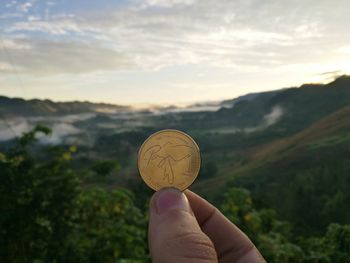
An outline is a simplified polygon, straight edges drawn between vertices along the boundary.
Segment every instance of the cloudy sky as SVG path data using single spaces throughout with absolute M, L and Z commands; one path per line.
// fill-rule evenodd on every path
M 13 97 L 36 98 L 49 98 L 55 100 L 87 100 L 126 104 L 155 103 L 184 103 L 232 98 L 246 93 L 287 87 L 309 82 L 327 81 L 335 74 L 350 73 L 350 0 L 263 0 L 73 0 L 50 1 L 34 0 L 24 1 L 0 0 L 0 94 Z

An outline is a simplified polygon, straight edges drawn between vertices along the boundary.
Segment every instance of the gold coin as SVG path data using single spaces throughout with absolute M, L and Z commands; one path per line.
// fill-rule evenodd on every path
M 188 135 L 181 131 L 168 129 L 170 130 L 161 130 L 151 135 L 142 145 L 138 154 L 138 167 L 141 177 L 147 185 L 156 191 L 166 187 L 175 187 L 182 191 L 188 188 L 194 181 L 198 175 L 200 168 L 201 161 L 199 148 L 195 141 Z

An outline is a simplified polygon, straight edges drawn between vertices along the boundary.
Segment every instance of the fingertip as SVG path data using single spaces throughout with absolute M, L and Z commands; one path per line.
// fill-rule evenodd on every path
M 150 203 L 150 207 L 152 211 L 157 213 L 158 214 L 162 214 L 168 212 L 166 211 L 175 210 L 184 210 L 188 212 L 191 212 L 191 208 L 189 204 L 189 202 L 186 196 L 179 190 L 175 188 L 163 188 L 155 193 L 152 197 Z
M 198 262 L 198 260 L 208 262 L 216 262 L 217 256 L 212 241 L 201 230 L 191 208 L 189 201 L 184 193 L 174 188 L 167 188 L 156 192 L 151 199 L 151 212 L 149 224 L 148 241 L 153 262 Z

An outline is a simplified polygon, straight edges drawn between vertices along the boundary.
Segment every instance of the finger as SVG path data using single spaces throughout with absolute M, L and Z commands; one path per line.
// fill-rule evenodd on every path
M 266 262 L 247 236 L 224 216 L 221 212 L 208 202 L 194 193 L 186 189 L 185 193 L 188 199 L 192 209 L 202 230 L 213 242 L 220 262 L 238 262 L 242 263 L 249 262 Z
M 150 250 L 153 262 L 167 262 L 171 263 L 176 262 L 181 262 L 185 263 L 194 262 L 204 262 L 208 263 L 217 262 L 217 257 L 213 243 L 201 230 L 185 195 L 181 192 L 175 189 L 170 189 L 161 190 L 154 195 L 151 201 L 150 208 L 149 234 L 148 237 Z

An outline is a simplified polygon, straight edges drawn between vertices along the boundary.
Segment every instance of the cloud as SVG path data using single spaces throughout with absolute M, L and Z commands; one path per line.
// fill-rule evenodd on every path
M 234 132 L 241 132 L 250 133 L 258 131 L 261 131 L 278 122 L 282 117 L 284 113 L 284 111 L 282 107 L 277 105 L 272 108 L 271 112 L 270 112 L 264 116 L 263 116 L 261 124 L 258 125 L 254 127 L 249 127 L 235 130 Z
M 338 52 L 346 54 L 350 54 L 350 46 L 343 46 L 339 48 L 338 47 L 337 52 Z
M 127 56 L 127 55 L 109 48 L 101 46 L 99 43 L 94 43 L 62 41 L 56 41 L 44 39 L 16 39 L 8 42 L 7 47 L 7 52 L 11 58 L 12 66 L 17 68 L 20 73 L 25 74 L 31 74 L 43 77 L 47 75 L 70 73 L 69 74 L 90 72 L 100 70 L 111 70 L 133 68 L 133 62 Z M 0 55 L 0 62 L 4 65 L 8 64 L 8 58 Z
M 43 124 L 51 129 L 52 131 L 51 135 L 38 134 L 38 138 L 40 143 L 47 144 L 58 144 L 67 142 L 71 142 L 71 139 L 75 136 L 82 133 L 87 132 L 82 130 L 75 127 L 74 124 L 75 122 L 87 120 L 97 115 L 93 113 L 85 113 L 87 114 L 82 114 L 66 115 L 58 117 L 40 117 L 20 118 L 16 118 L 8 119 L 6 124 L 3 120 L 0 124 L 0 141 L 4 141 L 9 140 L 22 135 L 25 132 L 27 132 L 34 128 L 33 127 L 39 123 Z
M 195 0 L 147 0 L 145 1 L 140 1 L 141 6 L 145 7 L 145 8 L 150 6 L 165 7 L 167 8 L 176 6 L 177 5 L 190 5 L 197 1 Z
M 7 3 L 5 5 L 6 8 L 10 8 L 16 5 L 17 3 L 17 1 L 15 0 L 11 1 L 10 1 Z
M 0 60 L 0 73 L 9 73 L 13 72 L 14 68 L 15 69 L 11 64 L 4 62 L 2 62 Z
M 41 135 L 39 138 L 40 143 L 47 144 L 52 144 L 54 145 L 64 143 L 68 136 L 72 135 L 76 135 L 82 132 L 81 130 L 74 127 L 73 125 L 65 123 L 57 123 L 52 126 L 52 134 L 51 134 L 47 136 Z
M 0 141 L 4 141 L 9 140 L 21 135 L 23 133 L 28 131 L 33 127 L 29 122 L 24 119 L 20 118 L 15 118 L 17 119 L 8 120 L 6 125 L 3 121 L 1 122 L 0 123 Z
M 94 113 L 84 113 L 80 114 L 75 114 L 67 115 L 59 117 L 57 117 L 57 121 L 58 120 L 61 122 L 70 124 L 76 122 L 81 121 L 85 121 L 90 119 L 96 116 L 96 114 Z
M 0 14 L 0 19 L 3 20 L 8 19 L 19 18 L 23 17 L 23 14 L 21 13 L 16 12 L 12 13 L 6 13 Z
M 13 39 L 2 39 L 0 40 L 1 48 L 2 48 L 6 50 L 14 50 L 31 49 L 32 46 L 30 42 L 29 41 L 25 42 L 17 41 Z
M 24 13 L 27 13 L 29 10 L 33 5 L 31 2 L 26 2 L 22 4 L 18 4 L 17 7 L 18 10 Z
M 282 108 L 283 107 L 278 106 L 274 106 L 271 111 L 270 113 L 266 114 L 263 118 L 263 122 L 264 122 L 263 126 L 266 127 L 270 126 L 276 123 L 282 116 L 284 112 Z
M 81 28 L 74 20 L 68 19 L 64 16 L 60 15 L 62 16 L 58 16 L 58 19 L 50 21 L 41 20 L 39 16 L 28 16 L 27 20 L 30 21 L 25 21 L 17 22 L 13 24 L 8 28 L 5 31 L 10 33 L 19 31 L 32 32 L 40 32 L 45 33 L 51 35 L 67 35 L 71 33 L 76 33 L 81 35 L 88 34 L 97 33 L 93 30 L 89 30 L 88 28 Z
M 135 0 L 120 8 L 100 11 L 89 10 L 75 13 L 52 13 L 48 19 L 43 19 L 44 14 L 31 15 L 24 21 L 16 21 L 4 29 L 9 34 L 21 33 L 27 35 L 27 40 L 12 39 L 18 43 L 34 44 L 30 51 L 15 55 L 20 67 L 28 68 L 28 72 L 36 73 L 42 70 L 46 73 L 54 74 L 85 72 L 96 70 L 119 70 L 123 69 L 156 70 L 171 66 L 187 64 L 205 64 L 217 67 L 229 67 L 252 70 L 268 67 L 278 67 L 286 64 L 317 60 L 321 53 L 336 46 L 339 41 L 350 40 L 349 36 L 344 37 L 343 24 L 350 21 L 345 11 L 350 5 L 348 1 L 342 1 L 338 5 L 343 7 L 335 10 L 329 1 L 318 2 L 312 1 L 303 3 L 272 1 L 233 1 L 155 0 L 139 1 Z M 25 2 L 23 9 L 30 9 L 31 2 Z M 32 61 L 34 70 L 30 70 L 28 59 Z M 37 38 L 36 33 L 44 34 Z M 61 56 L 70 57 L 65 59 Z M 328 39 L 327 34 L 332 40 Z

